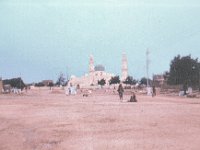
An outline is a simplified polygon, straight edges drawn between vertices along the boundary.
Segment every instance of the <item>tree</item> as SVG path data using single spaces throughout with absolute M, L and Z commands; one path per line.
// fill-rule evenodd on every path
M 44 87 L 46 85 L 44 83 L 40 82 L 38 83 L 36 83 L 35 86 L 38 87 Z
M 47 85 L 50 87 L 50 91 L 54 85 L 53 82 L 51 82 Z
M 141 84 L 147 85 L 147 79 L 146 77 L 142 77 L 144 78 L 141 78 L 140 83 Z M 150 79 L 148 79 L 149 80 L 149 84 L 152 85 L 152 80 Z
M 65 85 L 65 80 L 63 72 L 62 74 L 61 72 L 57 80 L 56 85 L 61 86 Z
M 191 56 L 190 55 L 181 57 L 179 54 L 178 56 L 174 57 L 175 58 L 171 61 L 169 74 L 168 83 L 174 85 L 178 85 L 180 84 L 185 85 L 195 86 L 199 84 L 200 70 L 200 66 L 197 58 L 195 59 L 191 58 Z
M 123 83 L 132 85 L 137 83 L 137 81 L 133 79 L 133 77 L 132 76 L 128 76 L 124 82 Z
M 169 77 L 169 75 L 170 75 L 168 71 L 165 71 L 163 75 L 165 81 L 168 81 Z
M 101 87 L 105 85 L 106 84 L 106 80 L 104 79 L 100 79 L 102 80 L 98 81 L 98 85 L 101 85 Z
M 120 81 L 119 76 L 115 76 L 113 77 L 109 80 L 109 84 L 112 85 L 112 84 L 116 84 L 120 83 Z
M 53 85 L 53 82 L 51 82 L 47 85 L 50 87 L 53 87 L 54 83 Z
M 3 80 L 3 84 L 6 85 L 4 84 L 9 84 L 12 86 L 10 87 L 17 88 L 23 90 L 24 89 L 26 85 L 25 84 L 21 78 L 21 77 L 17 78 Z

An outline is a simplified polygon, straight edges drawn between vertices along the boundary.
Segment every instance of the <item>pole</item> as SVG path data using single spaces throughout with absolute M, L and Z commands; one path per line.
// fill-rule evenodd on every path
M 146 68 L 147 82 L 147 87 L 149 87 L 149 50 L 147 48 L 146 55 Z
M 147 94 L 148 96 L 152 95 L 152 91 L 150 86 L 149 83 L 149 51 L 147 48 L 146 55 L 146 68 L 147 82 Z

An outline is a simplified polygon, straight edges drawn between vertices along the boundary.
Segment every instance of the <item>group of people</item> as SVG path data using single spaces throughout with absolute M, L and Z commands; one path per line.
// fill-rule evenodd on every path
M 117 89 L 119 96 L 121 102 L 123 99 L 124 88 L 123 88 L 122 84 L 119 84 L 118 91 Z M 134 92 L 132 92 L 132 94 L 130 98 L 129 102 L 137 102 L 136 96 Z
M 77 92 L 75 87 L 70 84 L 70 85 L 66 90 L 66 95 L 75 95 Z M 117 90 L 119 95 L 120 101 L 123 101 L 124 88 L 123 88 L 122 84 L 119 84 L 118 89 Z M 132 91 L 132 94 L 130 98 L 129 102 L 137 102 L 137 101 L 136 97 L 135 92 Z M 152 88 L 152 97 L 156 96 L 156 89 L 154 85 Z M 83 96 L 85 96 L 84 94 Z
M 67 88 L 66 89 L 65 94 L 68 95 L 76 95 L 77 94 L 77 90 L 76 87 L 74 87 L 70 82 L 70 86 Z
M 117 89 L 119 96 L 119 97 L 122 102 L 123 98 L 124 89 L 122 85 L 123 84 L 119 84 L 118 91 Z M 134 92 L 132 92 L 132 94 L 130 98 L 129 102 L 137 102 L 136 96 Z M 152 89 L 151 93 L 152 97 L 156 96 L 156 89 L 154 85 L 152 88 Z

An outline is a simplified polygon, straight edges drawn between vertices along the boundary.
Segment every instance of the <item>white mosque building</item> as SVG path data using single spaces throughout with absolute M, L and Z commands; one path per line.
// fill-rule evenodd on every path
M 122 72 L 121 77 L 121 81 L 125 81 L 128 76 L 128 63 L 127 58 L 125 53 L 123 53 L 122 56 L 122 67 L 121 65 L 122 69 L 121 67 L 121 74 Z
M 114 74 L 106 72 L 105 69 L 106 68 L 102 65 L 94 65 L 94 59 L 92 55 L 91 54 L 89 61 L 89 70 L 88 74 L 83 75 L 85 76 L 79 77 L 71 76 L 69 83 L 75 86 L 79 85 L 81 89 L 82 88 L 87 88 L 93 86 L 98 86 L 98 81 L 102 80 L 100 79 L 105 79 L 106 83 L 106 84 L 104 85 L 109 86 L 109 81 L 114 75 Z M 127 59 L 125 54 L 123 54 L 122 61 L 122 73 L 121 80 L 123 81 L 127 78 L 128 74 L 128 72 Z

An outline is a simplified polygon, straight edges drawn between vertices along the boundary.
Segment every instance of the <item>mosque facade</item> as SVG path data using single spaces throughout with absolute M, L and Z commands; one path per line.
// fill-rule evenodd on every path
M 94 59 L 92 55 L 91 55 L 89 59 L 89 69 L 88 74 L 83 75 L 85 76 L 79 77 L 71 76 L 69 83 L 75 86 L 79 85 L 80 88 L 87 88 L 93 86 L 98 86 L 98 81 L 101 81 L 99 80 L 104 79 L 106 82 L 105 86 L 109 86 L 109 82 L 110 80 L 114 75 L 113 73 L 109 73 L 105 71 L 105 67 L 104 66 L 100 64 L 95 66 Z M 126 56 L 127 55 L 123 54 L 122 61 L 122 70 L 121 81 L 125 80 L 127 78 L 128 74 L 128 69 Z
M 128 63 L 127 58 L 125 53 L 123 53 L 122 56 L 122 63 L 121 74 L 122 72 L 121 77 L 121 81 L 125 81 L 128 76 Z

